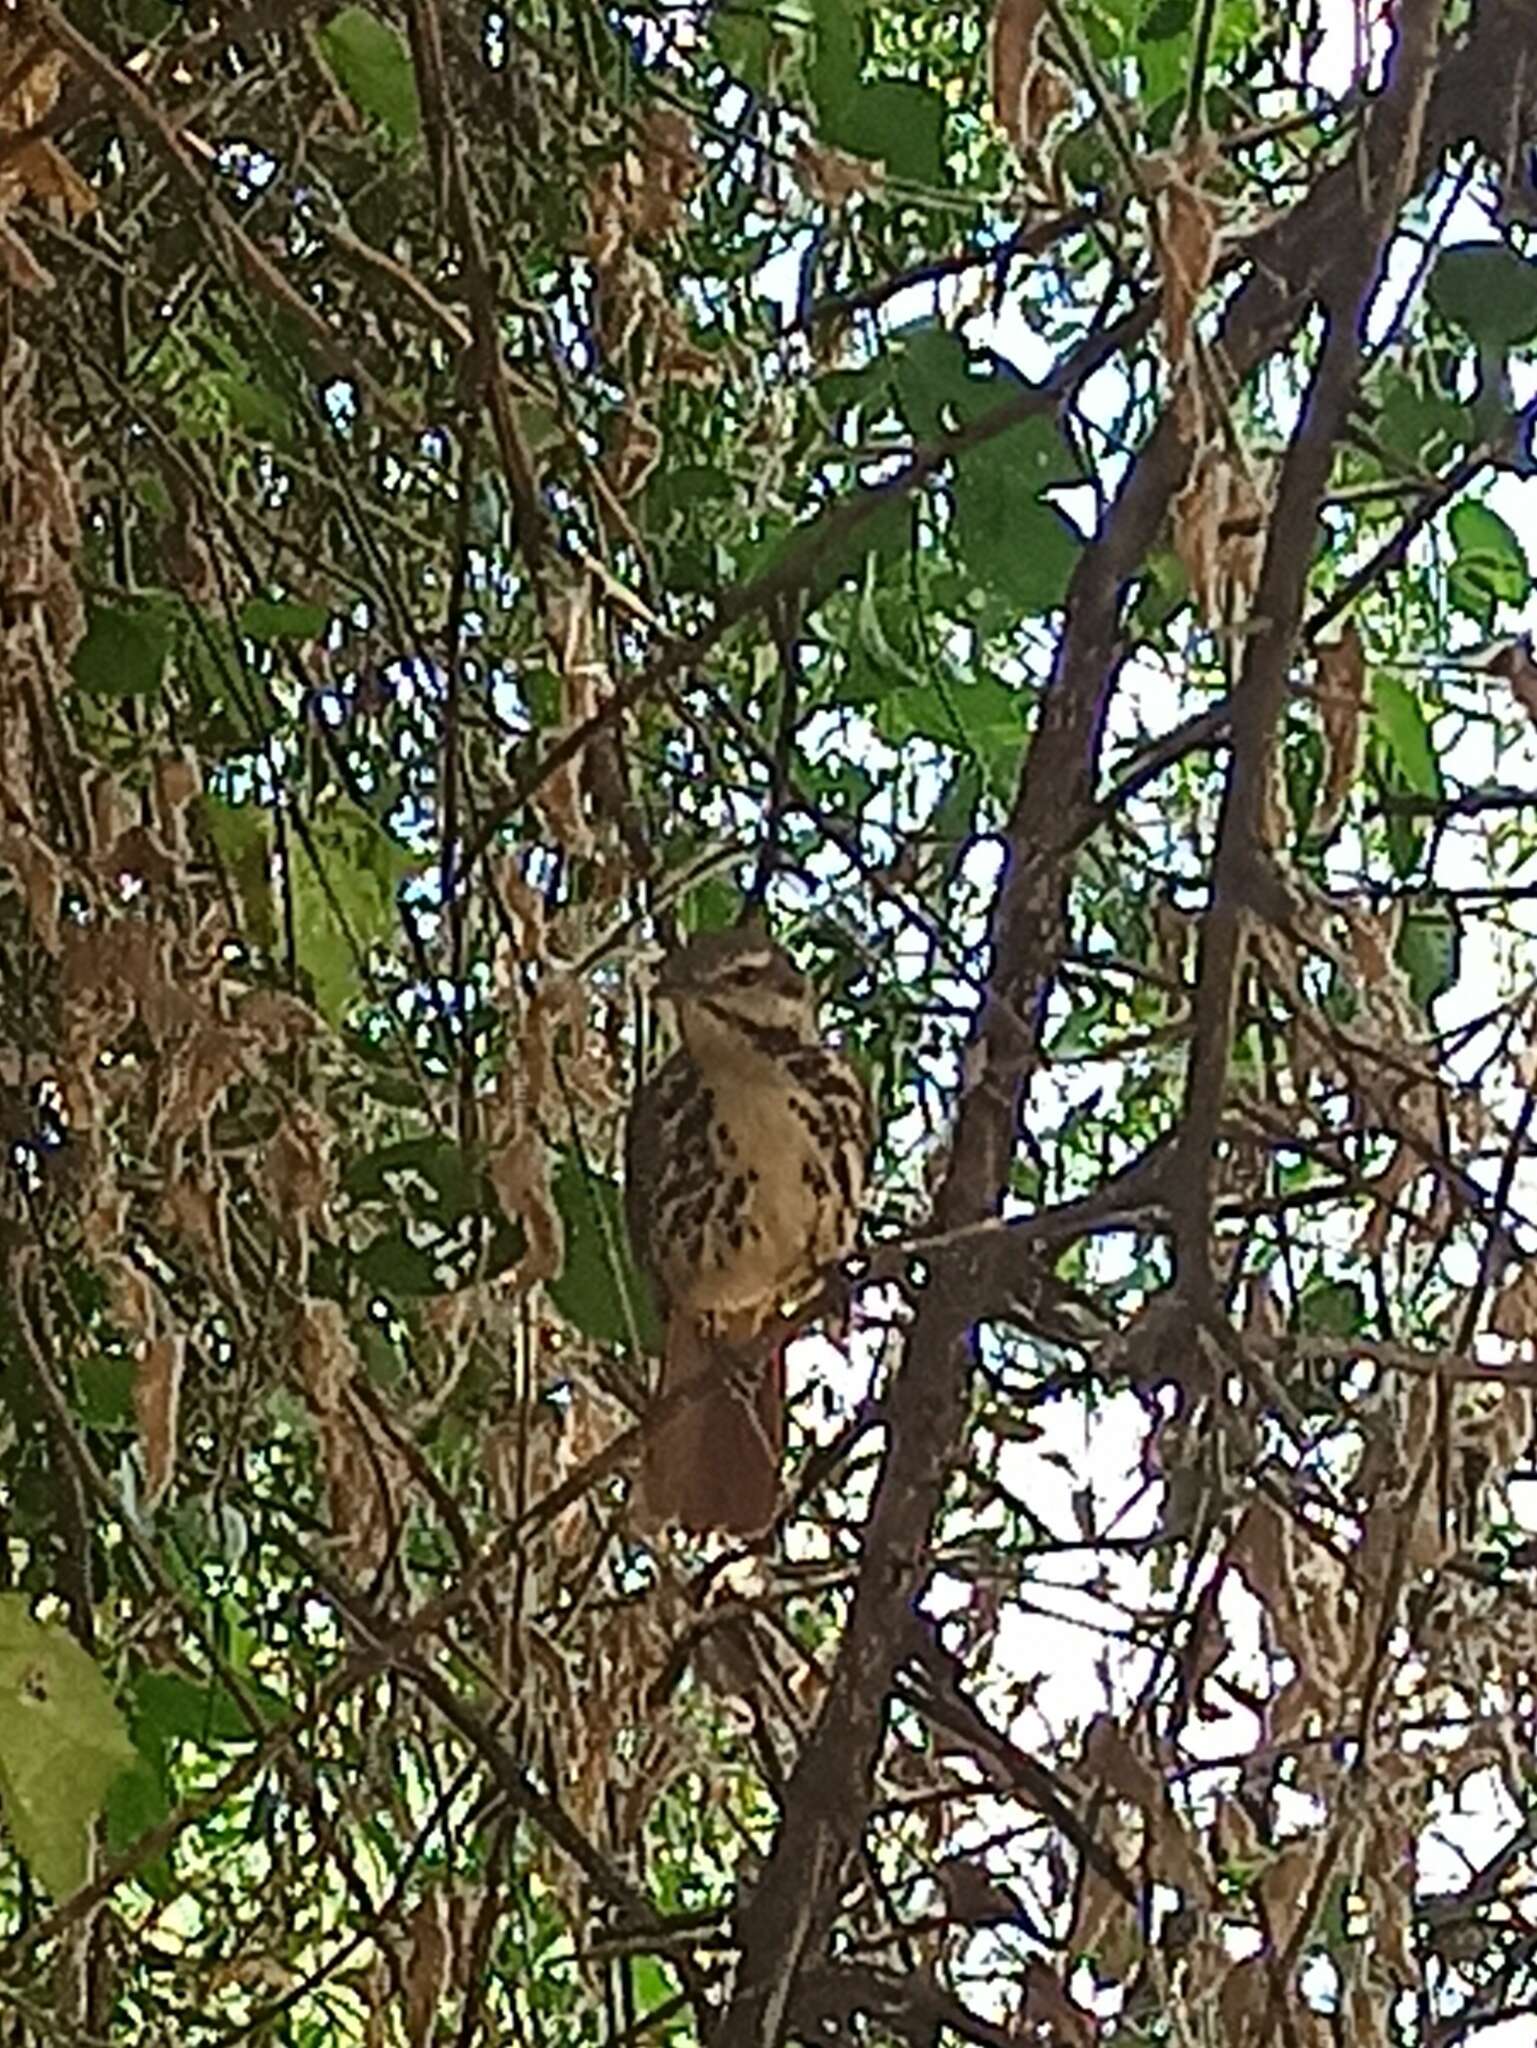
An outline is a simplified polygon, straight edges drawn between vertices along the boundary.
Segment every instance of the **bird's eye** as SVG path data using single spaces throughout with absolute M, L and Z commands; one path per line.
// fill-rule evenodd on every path
M 733 985 L 746 986 L 758 979 L 759 970 L 750 964 L 737 967 L 732 972 L 729 978 Z

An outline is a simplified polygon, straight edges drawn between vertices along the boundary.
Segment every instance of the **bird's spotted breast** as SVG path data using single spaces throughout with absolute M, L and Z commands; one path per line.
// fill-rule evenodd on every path
M 640 1250 L 671 1301 L 699 1313 L 768 1315 L 852 1246 L 869 1142 L 869 1110 L 860 1084 L 836 1053 L 797 1042 L 789 1047 L 753 1045 L 751 1058 L 707 1078 L 686 1054 L 674 1055 L 653 1084 L 646 1181 L 632 1218 Z

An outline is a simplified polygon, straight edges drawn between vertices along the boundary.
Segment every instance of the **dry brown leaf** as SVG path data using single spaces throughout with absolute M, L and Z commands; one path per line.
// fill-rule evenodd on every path
M 165 1496 L 175 1470 L 180 1393 L 186 1361 L 186 1338 L 178 1332 L 156 1338 L 146 1345 L 134 1371 L 133 1398 L 139 1445 L 145 1468 L 144 1507 L 152 1511 Z
M 287 1228 L 303 1233 L 310 1226 L 327 1224 L 330 1202 L 336 1190 L 338 1171 L 335 1158 L 337 1131 L 328 1117 L 311 1105 L 297 1100 L 290 1105 L 262 1155 L 261 1176 L 275 1212 Z
M 549 1154 L 541 1138 L 527 1128 L 490 1154 L 486 1170 L 506 1216 L 523 1227 L 526 1239 L 525 1255 L 518 1263 L 517 1278 L 520 1287 L 556 1277 L 564 1266 L 564 1230 L 551 1190 Z
M 1208 195 L 1201 190 L 1198 180 L 1209 162 L 1206 144 L 1166 168 L 1157 199 L 1158 222 L 1157 254 L 1161 276 L 1162 313 L 1166 353 L 1170 368 L 1176 375 L 1186 370 L 1194 311 L 1214 272 L 1219 217 Z
M 1263 1340 L 1278 1340 L 1285 1332 L 1285 1316 L 1276 1293 L 1274 1268 L 1249 1274 L 1246 1286 L 1242 1327 L 1246 1335 Z
M 247 1049 L 243 1035 L 234 1027 L 207 1019 L 194 1029 L 177 1059 L 166 1064 L 171 1082 L 151 1135 L 151 1145 L 182 1140 L 200 1128 L 217 1112 L 232 1087 L 246 1073 Z
M 120 1254 L 121 1235 L 116 1246 L 103 1248 L 103 1275 L 106 1282 L 113 1316 L 133 1337 L 145 1343 L 151 1342 L 158 1333 L 159 1319 L 154 1285 L 149 1276 Z
M 201 1258 L 221 1274 L 229 1268 L 225 1233 L 225 1190 L 218 1180 L 203 1181 L 188 1172 L 168 1178 L 161 1197 L 161 1210 L 171 1228 L 198 1252 Z
M 38 295 L 51 289 L 54 283 L 53 274 L 34 258 L 24 242 L 9 226 L 0 220 L 0 273 L 12 286 Z
M 1174 549 L 1185 571 L 1198 615 L 1207 626 L 1233 625 L 1244 616 L 1258 582 L 1263 552 L 1264 522 L 1262 501 L 1254 482 L 1225 447 L 1209 445 L 1200 452 L 1173 509 Z
M 19 881 L 36 941 L 50 956 L 57 957 L 60 951 L 60 916 L 65 872 L 57 856 L 40 836 L 22 824 L 0 823 L 0 866 L 8 867 Z
M 1348 933 L 1353 966 L 1367 987 L 1374 991 L 1395 992 L 1408 989 L 1394 958 L 1402 931 L 1402 903 L 1394 901 L 1379 907 L 1360 900 L 1341 905 Z M 1414 1020 L 1410 1010 L 1403 1021 L 1412 1027 Z
M 1357 1983 L 1350 1986 L 1346 1994 L 1344 2010 L 1345 2036 L 1355 2048 L 1386 2048 L 1387 2038 L 1385 2030 L 1390 2002 L 1377 1987 L 1364 1983 Z
M 1257 1886 L 1275 1944 L 1282 1949 L 1288 1944 L 1304 1910 L 1317 1903 L 1313 1898 L 1313 1881 L 1327 1838 L 1323 1831 L 1299 1837 L 1285 1844 L 1259 1874 Z
M 50 141 L 40 140 L 26 144 L 11 158 L 9 166 L 21 179 L 34 199 L 59 201 L 72 220 L 80 220 L 95 209 L 96 197 L 92 188 Z
M 347 1569 L 360 1578 L 378 1570 L 389 1555 L 398 1537 L 412 1481 L 408 1464 L 355 1386 L 364 1375 L 339 1304 L 312 1297 L 303 1301 L 295 1321 L 295 1350 L 319 1441 L 332 1538 Z
M 1363 716 L 1366 676 L 1364 649 L 1359 629 L 1353 622 L 1347 624 L 1339 640 L 1318 650 L 1318 681 L 1317 692 L 1323 744 L 1323 776 L 1310 827 L 1314 837 L 1326 837 L 1337 825 L 1350 792 L 1359 776 L 1364 751 L 1365 723 Z
M 1173 983 L 1183 983 L 1192 940 L 1198 928 L 1198 921 L 1164 894 L 1154 900 L 1151 915 L 1152 937 L 1156 964 L 1160 974 Z
M 1073 83 L 1066 73 L 1045 58 L 1039 58 L 1030 73 L 1025 96 L 1025 123 L 1027 135 L 1039 143 L 1056 120 L 1073 106 L 1075 97 Z
M 408 1950 L 405 1972 L 405 2029 L 412 2048 L 425 2048 L 431 2042 L 439 2009 L 453 1982 L 454 1944 L 448 1895 L 440 1889 L 422 1899 L 406 1923 Z
M 314 1296 L 302 1302 L 296 1321 L 296 1351 L 307 1393 L 313 1405 L 327 1412 L 339 1406 L 345 1389 L 357 1369 L 357 1359 L 340 1305 Z
M 1090 1867 L 1085 1870 L 1070 1934 L 1071 1952 L 1091 1956 L 1097 1976 L 1119 1981 L 1132 1974 L 1142 1954 L 1141 1924 L 1137 1906 L 1127 1900 L 1122 1890 Z M 1112 1827 L 1118 1843 L 1116 1851 L 1123 1868 L 1134 1866 L 1140 1851 L 1140 1835 L 1133 1843 L 1123 1823 Z
M 1258 2048 L 1262 2040 L 1268 2044 L 1274 2037 L 1269 2021 L 1270 2003 L 1270 1985 L 1265 1960 L 1256 1955 L 1236 1963 L 1224 1979 L 1220 1995 L 1221 2038 L 1226 2048 Z
M 878 195 L 884 188 L 884 173 L 881 166 L 869 160 L 855 157 L 832 147 L 805 143 L 797 149 L 792 160 L 792 167 L 798 183 L 809 198 L 836 213 L 842 209 L 852 197 Z
M 1031 76 L 1037 60 L 1036 45 L 1045 10 L 1045 0 L 998 0 L 992 19 L 989 40 L 989 66 L 992 108 L 995 119 L 1019 150 L 1028 147 L 1031 140 L 1028 98 Z
M 713 389 L 721 380 L 725 360 L 720 353 L 700 347 L 692 340 L 684 323 L 669 308 L 659 326 L 654 375 L 661 386 L 681 384 L 697 389 Z
M 157 826 L 163 838 L 185 858 L 188 848 L 186 824 L 188 808 L 201 793 L 201 773 L 195 756 L 187 750 L 157 756 L 153 764 L 151 785 Z
M 603 470 L 618 499 L 624 501 L 637 494 L 653 474 L 660 459 L 663 446 L 661 433 L 646 414 L 632 405 L 616 418 L 603 458 Z
M 975 1926 L 1011 1923 L 1018 1918 L 1018 1903 L 993 1879 L 982 1860 L 964 1855 L 954 1855 L 941 1860 L 934 1873 L 944 1896 L 947 1912 L 952 1920 Z
M 14 17 L 0 22 L 0 75 L 7 80 L 8 89 L 0 107 L 0 132 L 25 130 L 37 125 L 56 103 L 66 65 L 62 53 L 52 48 L 44 34 L 32 34 Z
M 279 990 L 257 989 L 246 996 L 238 1006 L 237 1020 L 241 1029 L 267 1052 L 278 1053 L 309 1040 L 321 1029 L 321 1021 L 317 1013 L 298 997 Z
M 1501 1292 L 1494 1303 L 1490 1316 L 1490 1328 L 1493 1333 L 1512 1342 L 1525 1342 L 1537 1334 L 1537 1261 L 1525 1265 Z
M 1203 1900 L 1209 1888 L 1188 1827 L 1170 1803 L 1162 1778 L 1146 1760 L 1138 1755 L 1113 1717 L 1101 1714 L 1087 1726 L 1083 1743 L 1084 1767 L 1117 1794 L 1133 1803 L 1142 1814 L 1147 1830 L 1148 1856 L 1152 1867 L 1162 1878 L 1182 1889 L 1193 1904 Z
M 1533 720 L 1537 720 L 1537 661 L 1534 657 L 1532 637 L 1528 635 L 1512 640 L 1491 655 L 1485 665 L 1491 673 L 1501 676 L 1508 684 L 1517 701 Z

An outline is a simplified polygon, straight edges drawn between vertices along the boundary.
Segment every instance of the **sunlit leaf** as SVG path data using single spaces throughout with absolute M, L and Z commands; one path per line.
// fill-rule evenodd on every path
M 290 845 L 289 865 L 295 938 L 300 964 L 310 975 L 321 1012 L 334 1020 L 364 989 L 363 970 L 369 948 L 395 929 L 395 887 L 415 865 L 360 808 L 344 802 L 311 824 L 309 845 Z
M 1524 606 L 1533 585 L 1525 547 L 1513 528 L 1490 505 L 1466 500 L 1451 511 L 1448 524 L 1455 550 L 1448 577 L 1448 590 L 1452 603 L 1487 629 L 1493 627 L 1500 604 Z
M 411 144 L 419 136 L 421 119 L 414 69 L 406 43 L 398 30 L 366 6 L 346 5 L 318 30 L 317 40 L 339 84 L 363 113 L 377 120 L 397 144 Z
M 88 1876 L 91 1829 L 113 1780 L 136 1759 L 126 1726 L 101 1670 L 61 1624 L 41 1624 L 32 1618 L 24 1594 L 0 1594 L 0 1807 L 15 1845 L 42 1884 L 59 1899 L 78 1888 Z
M 1375 728 L 1401 773 L 1408 788 L 1418 795 L 1432 797 L 1440 794 L 1441 778 L 1426 718 L 1419 701 L 1401 680 L 1391 674 L 1374 673 L 1370 682 Z

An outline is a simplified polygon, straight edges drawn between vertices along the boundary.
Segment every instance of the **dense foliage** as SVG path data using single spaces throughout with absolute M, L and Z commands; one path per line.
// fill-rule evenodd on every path
M 1537 664 L 1525 639 L 1537 308 L 1537 16 L 1526 0 L 1092 0 L 530 0 L 503 13 L 457 0 L 278 0 L 218 14 L 202 0 L 0 0 L 0 2033 L 15 2040 L 453 2044 L 1068 2043 L 1452 2048 L 1537 2005 L 1532 1160 Z M 647 993 L 658 949 L 763 904 L 879 1098 L 877 1186 L 845 1310 L 795 1348 L 789 1485 L 775 1530 L 745 1552 L 637 1533 L 626 1508 L 658 1335 L 620 1220 L 622 1110 L 666 1035 Z

